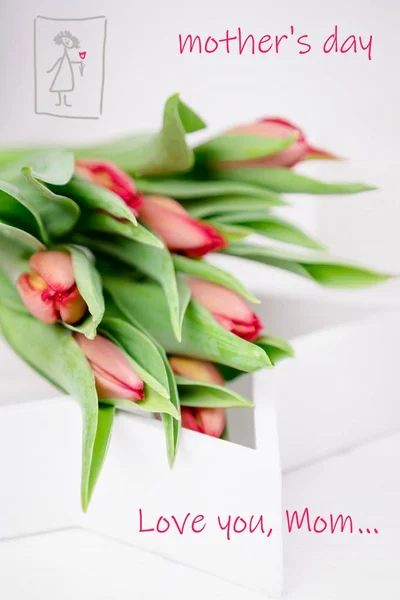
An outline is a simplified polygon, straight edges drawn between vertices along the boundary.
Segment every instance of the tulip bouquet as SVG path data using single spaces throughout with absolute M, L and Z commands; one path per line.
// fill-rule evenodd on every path
M 273 214 L 275 208 L 285 204 L 280 193 L 340 194 L 372 189 L 362 184 L 323 183 L 298 174 L 292 167 L 299 161 L 312 158 L 334 159 L 332 155 L 313 147 L 300 130 L 282 119 L 265 119 L 248 126 L 237 127 L 193 148 L 187 144 L 187 134 L 205 128 L 202 120 L 175 95 L 167 100 L 159 133 L 134 136 L 91 147 L 71 150 L 40 148 L 3 149 L 0 153 L 0 326 L 3 337 L 26 362 L 60 390 L 79 400 L 83 416 L 82 506 L 86 510 L 105 457 L 116 410 L 147 411 L 163 419 L 168 459 L 171 467 L 176 456 L 181 426 L 216 437 L 227 437 L 225 409 L 252 405 L 226 384 L 241 374 L 276 365 L 277 361 L 293 353 L 289 344 L 263 331 L 263 325 L 249 305 L 258 301 L 237 278 L 206 260 L 213 251 L 282 268 L 329 286 L 363 286 L 385 281 L 386 275 L 330 259 L 320 244 L 292 224 Z M 280 250 L 280 246 L 255 244 L 246 238 L 255 233 L 305 250 Z

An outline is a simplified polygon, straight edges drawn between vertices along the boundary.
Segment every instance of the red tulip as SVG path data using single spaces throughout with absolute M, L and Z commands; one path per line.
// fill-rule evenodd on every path
M 188 278 L 187 282 L 192 293 L 192 297 L 208 310 L 219 324 L 236 335 L 248 341 L 252 341 L 256 339 L 263 327 L 262 323 L 256 314 L 252 312 L 243 298 L 236 293 L 222 286 L 200 279 Z
M 127 205 L 132 211 L 135 216 L 138 216 L 138 209 L 141 204 L 141 196 L 137 191 L 134 180 L 112 162 L 100 160 L 81 159 L 76 161 L 76 169 L 79 174 L 93 183 L 106 188 L 118 195 Z
M 190 216 L 183 206 L 174 200 L 163 196 L 144 196 L 139 212 L 140 219 L 152 229 L 161 239 L 171 251 L 179 252 L 189 257 L 200 257 L 211 251 L 219 250 L 226 246 L 226 242 L 222 235 L 215 230 L 211 225 L 198 221 Z
M 98 335 L 92 340 L 87 339 L 83 334 L 75 334 L 75 339 L 88 360 L 95 378 L 96 388 L 100 399 L 125 399 L 135 401 L 144 399 L 144 384 L 136 372 L 123 352 L 114 344 L 109 340 L 102 336 Z
M 208 361 L 190 358 L 175 356 L 169 358 L 169 362 L 172 369 L 175 374 L 192 380 L 201 381 L 212 383 L 219 385 L 224 385 L 224 379 L 220 371 L 216 368 L 214 364 Z
M 268 138 L 274 138 L 278 139 L 290 137 L 297 133 L 297 139 L 287 148 L 271 156 L 257 158 L 248 160 L 223 162 L 222 166 L 231 168 L 244 167 L 292 167 L 299 162 L 309 158 L 318 158 L 333 159 L 335 156 L 323 150 L 317 148 L 310 145 L 303 131 L 289 121 L 279 118 L 266 118 L 249 125 L 238 126 L 230 130 L 229 133 L 239 133 Z
M 55 323 L 60 319 L 67 324 L 73 324 L 81 320 L 87 310 L 87 305 L 80 294 L 75 281 L 71 257 L 68 253 L 59 251 L 43 251 L 35 254 L 30 258 L 29 265 L 33 271 L 20 275 L 17 281 L 17 288 L 24 304 L 30 313 L 43 322 L 51 324 Z
M 188 407 L 182 406 L 181 411 L 182 427 L 208 435 L 219 438 L 222 434 L 224 430 L 226 421 L 226 413 L 224 408 L 210 408 Z

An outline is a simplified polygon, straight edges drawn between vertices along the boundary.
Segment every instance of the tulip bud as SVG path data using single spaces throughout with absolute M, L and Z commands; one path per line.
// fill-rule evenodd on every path
M 108 161 L 80 159 L 76 161 L 76 171 L 82 176 L 93 183 L 106 188 L 118 195 L 126 204 L 131 210 L 135 216 L 138 216 L 138 209 L 141 204 L 141 196 L 137 191 L 135 183 L 133 179 L 120 169 L 113 163 Z
M 144 400 L 144 384 L 131 365 L 128 359 L 125 355 L 118 347 L 105 337 L 98 335 L 92 340 L 87 339 L 84 335 L 77 333 L 74 337 L 88 361 L 94 374 L 96 387 L 98 393 L 99 399 L 125 399 L 135 401 Z
M 256 339 L 263 327 L 262 323 L 256 314 L 252 312 L 243 298 L 233 291 L 216 284 L 200 279 L 188 278 L 187 282 L 190 288 L 193 298 L 209 311 L 217 322 L 223 327 L 240 337 L 248 341 L 252 341 Z
M 215 230 L 211 225 L 195 220 L 176 200 L 161 196 L 144 196 L 140 211 L 140 219 L 152 229 L 162 240 L 171 251 L 181 253 L 189 257 L 200 257 L 211 251 L 219 250 L 226 246 L 226 242 L 222 235 Z
M 208 361 L 190 358 L 175 356 L 169 358 L 169 362 L 172 369 L 175 374 L 182 377 L 185 377 L 192 380 L 213 383 L 219 385 L 224 385 L 224 379 L 220 371 L 216 368 L 214 364 Z
M 266 118 L 252 124 L 235 127 L 228 132 L 233 133 L 244 134 L 268 138 L 279 139 L 291 137 L 297 133 L 297 139 L 288 147 L 274 155 L 250 160 L 224 162 L 222 166 L 231 168 L 242 167 L 292 167 L 299 162 L 309 158 L 324 158 L 329 159 L 336 158 L 332 154 L 314 147 L 310 145 L 303 131 L 288 121 L 280 118 Z
M 24 304 L 28 311 L 40 321 L 51 324 L 56 323 L 59 319 L 68 324 L 74 324 L 81 320 L 87 310 L 87 305 L 80 294 L 75 281 L 71 257 L 68 253 L 60 251 L 44 251 L 33 254 L 29 261 L 32 272 L 21 274 L 17 281 L 17 288 Z
M 224 408 L 210 408 L 188 407 L 183 406 L 181 409 L 181 413 L 182 427 L 211 436 L 219 438 L 222 434 L 224 430 L 226 421 L 226 413 Z

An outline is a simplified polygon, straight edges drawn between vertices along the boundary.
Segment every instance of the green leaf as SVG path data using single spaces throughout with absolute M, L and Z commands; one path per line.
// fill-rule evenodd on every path
M 5 166 L 1 169 L 1 176 L 9 181 L 0 183 L 2 205 L 0 209 L 0 217 L 16 225 L 22 226 L 35 234 L 39 233 L 41 238 L 45 243 L 49 243 L 50 237 L 57 237 L 69 232 L 77 222 L 80 212 L 79 207 L 71 199 L 52 192 L 42 182 L 50 184 L 65 184 L 71 178 L 74 168 L 74 158 L 72 153 L 61 151 L 39 152 Z
M 14 226 L 41 237 L 46 237 L 46 233 L 42 222 L 37 212 L 25 200 L 20 191 L 16 186 L 5 181 L 0 181 L 0 219 Z
M 377 272 L 360 266 L 343 263 L 326 256 L 303 256 L 282 251 L 272 248 L 238 243 L 229 245 L 223 252 L 227 254 L 251 260 L 289 271 L 311 279 L 322 285 L 330 287 L 356 288 L 379 284 L 389 279 L 390 275 Z
M 125 314 L 131 313 L 135 318 L 163 347 L 167 353 L 200 358 L 232 366 L 246 372 L 254 371 L 260 368 L 271 366 L 269 359 L 262 349 L 238 337 L 221 327 L 206 309 L 192 300 L 189 304 L 183 320 L 182 333 L 182 342 L 178 342 L 171 327 L 168 317 L 168 307 L 160 287 L 150 283 L 140 283 L 120 278 L 105 277 L 104 282 L 106 288 L 113 298 L 119 309 Z
M 103 211 L 113 216 L 117 219 L 122 219 L 136 225 L 137 221 L 132 211 L 118 195 L 104 187 L 97 185 L 78 176 L 74 176 L 66 186 L 55 188 L 58 191 L 65 194 L 71 198 L 83 209 L 89 211 Z
M 270 208 L 276 206 L 286 204 L 272 191 L 273 198 L 263 197 L 254 197 L 238 195 L 239 196 L 229 196 L 211 197 L 199 200 L 194 200 L 189 202 L 185 202 L 185 207 L 194 218 L 215 218 L 217 215 L 219 219 L 221 215 L 228 217 L 232 215 L 245 212 L 250 214 L 254 211 L 264 211 L 264 216 L 267 215 Z
M 74 156 L 72 152 L 63 150 L 53 150 L 49 151 L 41 151 L 31 155 L 30 159 L 22 159 L 23 166 L 28 168 L 31 172 L 33 178 L 38 179 L 49 184 L 60 185 L 66 184 L 71 178 L 75 170 Z
M 243 207 L 211 216 L 212 220 L 216 222 L 224 223 L 239 224 L 246 223 L 246 221 L 262 221 L 268 219 L 272 216 L 271 211 L 267 208 L 251 208 L 248 210 Z
M 89 477 L 88 492 L 88 502 L 90 502 L 96 484 L 103 466 L 110 442 L 111 436 L 115 413 L 115 407 L 104 404 L 100 404 L 98 410 L 98 419 L 96 435 L 94 444 L 93 453 Z
M 207 382 L 195 381 L 180 377 L 176 377 L 180 396 L 180 401 L 182 406 L 216 408 L 223 408 L 242 407 L 249 408 L 253 407 L 253 403 L 239 395 L 239 394 L 228 388 Z
M 32 177 L 45 183 L 57 185 L 65 185 L 71 178 L 74 171 L 74 156 L 72 152 L 64 150 L 26 150 L 22 149 L 21 152 L 15 151 L 14 158 L 7 163 L 3 163 L 0 170 L 0 176 L 9 181 L 13 181 L 19 178 L 21 171 L 26 168 L 32 173 Z
M 218 228 L 220 223 L 224 224 L 241 225 L 250 231 L 271 239 L 316 250 L 323 250 L 325 249 L 321 244 L 299 228 L 293 224 L 283 219 L 270 215 L 266 215 L 262 213 L 252 213 L 242 212 L 238 213 L 228 214 L 212 219 L 212 223 Z
M 131 311 L 123 313 L 117 306 L 111 297 L 107 294 L 107 314 L 114 317 L 127 319 L 133 326 L 142 331 L 148 340 L 149 340 L 157 347 L 164 364 L 165 370 L 167 375 L 170 398 L 170 401 L 174 406 L 179 417 L 178 419 L 166 413 L 161 413 L 161 418 L 163 423 L 166 442 L 167 456 L 170 467 L 174 464 L 178 448 L 181 428 L 180 411 L 180 401 L 176 381 L 165 352 L 161 345 L 150 334 L 141 324 L 137 322 Z
M 241 225 L 233 225 L 225 223 L 218 222 L 217 220 L 209 219 L 207 222 L 211 224 L 224 238 L 228 243 L 241 241 L 254 233 L 251 229 Z
M 294 356 L 294 351 L 291 345 L 283 339 L 274 336 L 264 335 L 257 339 L 254 343 L 264 350 L 268 356 L 273 366 L 276 366 L 277 363 L 282 360 Z M 219 364 L 220 365 L 216 365 L 226 381 L 232 381 L 242 374 L 239 370 Z
M 93 212 L 86 215 L 80 222 L 80 229 L 84 232 L 92 232 L 105 233 L 109 235 L 117 235 L 141 243 L 146 244 L 160 248 L 164 247 L 163 242 L 146 228 L 139 224 L 134 225 L 132 222 L 118 220 L 107 213 Z
M 101 329 L 121 347 L 133 362 L 135 370 L 141 379 L 156 391 L 164 398 L 169 399 L 169 391 L 168 380 L 163 361 L 158 349 L 150 339 L 136 327 L 130 323 L 118 318 L 114 318 L 106 316 L 102 322 Z
M 120 237 L 110 237 L 106 239 L 104 235 L 101 240 L 84 239 L 85 244 L 90 248 L 104 253 L 120 260 L 126 264 L 134 267 L 147 276 L 159 282 L 163 289 L 167 300 L 172 326 L 177 340 L 181 340 L 181 323 L 189 298 L 189 292 L 183 282 L 178 282 L 170 252 L 165 247 L 161 249 L 139 243 Z
M 1 259 L 0 270 L 4 272 L 12 283 L 15 283 L 20 274 L 28 270 L 28 262 L 32 254 L 45 249 L 41 242 L 27 232 L 11 226 L 5 223 L 0 222 L 0 251 Z
M 149 194 L 162 195 L 168 196 L 180 200 L 197 200 L 207 198 L 214 201 L 218 198 L 226 196 L 231 197 L 239 196 L 241 199 L 239 202 L 241 207 L 248 198 L 257 198 L 264 201 L 262 205 L 277 206 L 286 204 L 277 194 L 273 192 L 254 185 L 233 181 L 204 180 L 180 179 L 166 178 L 168 179 L 145 179 L 141 178 L 136 180 L 139 191 Z
M 15 286 L 11 282 L 4 272 L 0 268 L 0 303 L 13 310 L 15 310 L 26 314 L 27 311 L 19 295 Z
M 294 351 L 292 346 L 286 341 L 282 339 L 275 336 L 263 335 L 254 342 L 259 346 L 265 350 L 274 366 L 280 361 L 286 358 L 294 357 Z
M 26 164 L 26 158 L 39 151 L 39 149 L 24 147 L 20 148 L 17 147 L 13 148 L 6 148 L 0 149 L 0 175 L 3 171 L 3 169 L 6 169 L 10 163 L 15 163 L 22 160 Z
M 51 237 L 60 237 L 70 232 L 77 222 L 80 214 L 79 206 L 70 198 L 58 194 L 53 192 L 36 178 L 33 169 L 25 166 L 22 170 L 22 175 L 20 179 L 16 180 L 16 184 L 25 200 L 25 205 L 31 207 L 32 212 L 40 216 L 39 227 L 44 228 L 47 234 Z
M 89 315 L 82 324 L 67 326 L 72 330 L 81 332 L 90 339 L 94 339 L 98 326 L 102 320 L 105 309 L 101 278 L 95 266 L 93 257 L 88 255 L 88 250 L 72 244 L 65 246 L 71 256 L 76 284 L 81 295 L 87 304 Z
M 259 300 L 249 291 L 245 288 L 241 282 L 232 275 L 217 267 L 201 259 L 193 259 L 174 254 L 172 256 L 176 270 L 181 273 L 206 280 L 229 289 L 237 293 L 250 302 L 255 303 L 259 303 Z
M 97 431 L 98 401 L 93 374 L 88 362 L 73 338 L 71 332 L 62 326 L 45 324 L 28 315 L 13 311 L 4 306 L 0 306 L 0 324 L 2 332 L 8 342 L 20 357 L 39 373 L 59 389 L 63 390 L 77 399 L 81 405 L 83 420 L 82 474 L 81 483 L 82 507 L 86 511 L 89 501 L 89 485 L 94 445 Z
M 190 133 L 204 127 L 203 121 L 188 107 L 179 99 L 179 95 L 175 94 L 168 99 L 164 108 L 163 124 L 160 132 L 149 135 L 132 136 L 89 148 L 85 149 L 78 149 L 76 153 L 80 157 L 84 157 L 106 159 L 114 162 L 121 168 L 129 172 L 139 175 L 160 175 L 184 172 L 190 170 L 194 163 L 194 156 L 193 151 L 186 143 L 186 133 Z
M 181 428 L 181 420 L 177 419 L 166 413 L 162 413 L 161 417 L 163 422 L 166 442 L 167 454 L 168 461 L 171 468 L 174 464 L 179 443 Z M 166 354 L 164 352 L 163 358 L 168 378 L 171 397 L 170 398 L 171 402 L 175 407 L 178 414 L 180 415 L 180 400 L 177 385 L 171 368 L 170 367 Z
M 102 400 L 102 402 L 124 411 L 136 414 L 141 411 L 152 413 L 159 413 L 162 415 L 166 414 L 172 418 L 180 419 L 180 415 L 176 410 L 172 403 L 150 386 L 145 383 L 144 388 L 145 399 L 138 401 L 132 401 L 124 399 L 110 399 Z
M 232 180 L 257 186 L 280 193 L 296 193 L 317 194 L 321 195 L 328 194 L 352 194 L 376 189 L 375 187 L 359 183 L 325 183 L 297 173 L 291 169 L 282 167 L 254 168 L 243 167 L 239 169 L 226 169 L 218 171 L 218 177 L 227 180 Z
M 270 156 L 284 150 L 295 142 L 298 136 L 294 136 L 283 138 L 271 138 L 232 132 L 220 135 L 200 145 L 195 148 L 196 159 L 206 162 L 231 161 L 237 161 L 261 158 Z

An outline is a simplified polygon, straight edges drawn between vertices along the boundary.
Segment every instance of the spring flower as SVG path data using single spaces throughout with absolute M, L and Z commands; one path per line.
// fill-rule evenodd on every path
M 271 156 L 257 158 L 248 160 L 223 162 L 222 166 L 231 168 L 246 167 L 292 167 L 303 160 L 311 158 L 317 158 L 334 159 L 334 155 L 310 145 L 303 131 L 287 120 L 280 118 L 265 118 L 252 124 L 238 126 L 230 130 L 228 133 L 244 134 L 277 139 L 291 137 L 297 133 L 298 138 L 289 147 Z
M 219 250 L 226 246 L 226 242 L 222 235 L 215 230 L 211 225 L 196 220 L 175 200 L 162 196 L 144 196 L 139 212 L 140 219 L 152 229 L 162 240 L 171 251 L 181 253 L 189 257 L 200 257 L 211 251 Z
M 144 399 L 144 384 L 131 365 L 128 359 L 125 355 L 118 347 L 105 337 L 98 335 L 92 340 L 87 339 L 83 334 L 76 333 L 74 337 L 88 361 L 90 365 L 95 378 L 96 388 L 100 399 L 125 399 L 134 401 L 138 401 Z
M 222 434 L 224 430 L 226 421 L 226 413 L 224 408 L 209 408 L 189 407 L 181 406 L 181 413 L 182 427 L 211 436 L 219 438 Z
M 225 427 L 226 416 L 225 410 L 221 408 L 211 408 L 189 407 L 181 406 L 182 427 L 186 428 L 212 436 L 216 437 L 220 437 Z M 215 366 L 211 362 L 184 357 L 174 356 L 169 357 L 170 366 L 175 374 L 192 380 L 224 385 L 224 380 L 222 375 Z
M 17 281 L 17 288 L 24 304 L 28 311 L 39 320 L 46 323 L 53 324 L 60 320 L 68 324 L 74 324 L 81 320 L 87 310 L 87 306 L 76 285 L 71 258 L 67 252 L 49 250 L 36 253 L 29 259 L 30 272 L 20 275 Z
M 141 204 L 141 195 L 137 191 L 135 183 L 133 179 L 113 163 L 108 161 L 98 160 L 81 159 L 76 161 L 76 170 L 81 176 L 95 184 L 106 188 L 118 195 L 126 204 L 131 210 L 135 216 L 138 216 L 138 209 Z
M 187 278 L 187 284 L 189 285 L 193 298 L 209 311 L 218 323 L 223 327 L 240 337 L 250 342 L 256 339 L 263 327 L 262 323 L 256 314 L 252 312 L 243 298 L 236 293 L 222 286 L 201 279 L 191 278 Z
M 198 381 L 213 383 L 219 385 L 224 385 L 224 379 L 220 371 L 216 368 L 214 364 L 208 361 L 178 356 L 173 356 L 168 359 L 174 373 L 179 376 Z

